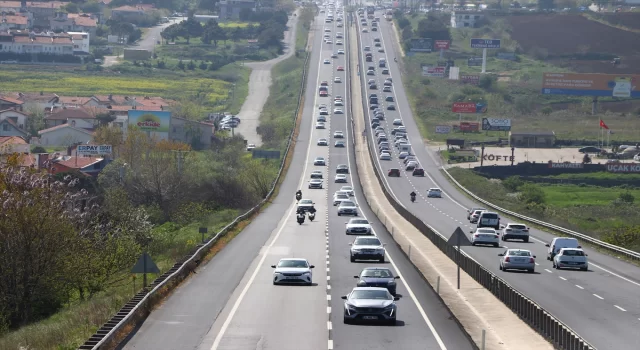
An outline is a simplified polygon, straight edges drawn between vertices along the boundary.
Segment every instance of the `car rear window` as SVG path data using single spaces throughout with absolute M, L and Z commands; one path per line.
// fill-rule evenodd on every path
M 479 233 L 486 234 L 495 234 L 495 231 L 491 229 L 480 229 L 476 231 Z
M 579 250 L 565 250 L 563 253 L 563 255 L 570 256 L 584 256 L 584 252 Z
M 526 229 L 526 227 L 527 226 L 518 224 L 514 225 L 513 224 L 509 225 L 509 228 L 515 229 L 522 230 Z
M 509 256 L 529 256 L 531 255 L 529 251 L 515 250 L 517 251 L 509 251 Z
M 482 218 L 485 219 L 497 219 L 498 217 L 498 215 L 493 213 L 486 213 L 482 215 Z

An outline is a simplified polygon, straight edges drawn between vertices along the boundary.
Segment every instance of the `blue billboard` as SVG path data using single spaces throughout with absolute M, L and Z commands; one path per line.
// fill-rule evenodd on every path
M 501 46 L 501 40 L 499 39 L 484 39 L 472 38 L 470 42 L 470 44 L 471 48 L 476 49 L 499 49 Z

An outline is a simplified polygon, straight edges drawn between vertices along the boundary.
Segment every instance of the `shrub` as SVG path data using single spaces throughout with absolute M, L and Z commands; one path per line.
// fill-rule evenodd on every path
M 518 198 L 521 201 L 527 204 L 544 204 L 546 201 L 546 196 L 544 192 L 540 186 L 531 183 L 527 183 L 519 187 L 520 191 Z
M 505 179 L 502 183 L 502 185 L 507 189 L 512 192 L 516 192 L 520 186 L 524 185 L 524 181 L 518 176 L 512 176 Z
M 633 203 L 635 199 L 635 198 L 629 191 L 621 193 L 620 194 L 618 198 L 621 202 L 628 203 Z

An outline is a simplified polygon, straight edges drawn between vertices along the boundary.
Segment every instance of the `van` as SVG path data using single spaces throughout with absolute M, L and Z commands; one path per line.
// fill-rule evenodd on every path
M 494 212 L 483 211 L 478 218 L 477 223 L 477 228 L 490 227 L 495 229 L 498 230 L 500 229 L 500 218 L 498 214 Z
M 576 238 L 560 237 L 555 237 L 550 244 L 545 244 L 546 247 L 548 247 L 547 260 L 552 261 L 555 255 L 563 248 L 582 248 Z

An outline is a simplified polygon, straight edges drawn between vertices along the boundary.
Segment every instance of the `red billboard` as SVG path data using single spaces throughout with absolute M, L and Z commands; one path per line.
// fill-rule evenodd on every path
M 452 112 L 457 113 L 476 113 L 477 110 L 476 103 L 472 102 L 471 103 L 463 102 L 454 102 L 452 106 Z
M 480 128 L 480 123 L 474 122 L 460 122 L 459 129 L 463 132 L 479 132 Z
M 446 40 L 435 40 L 434 45 L 435 48 L 437 49 L 448 50 L 450 46 L 450 41 Z

